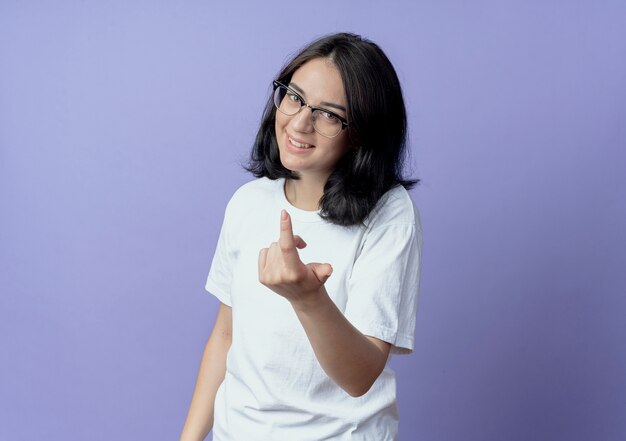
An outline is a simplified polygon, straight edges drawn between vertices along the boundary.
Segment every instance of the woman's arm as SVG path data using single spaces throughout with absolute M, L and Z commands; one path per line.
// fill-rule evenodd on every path
M 322 286 L 319 292 L 311 296 L 309 301 L 292 302 L 293 307 L 305 331 L 320 364 L 328 376 L 353 397 L 361 396 L 369 390 L 384 368 L 390 351 L 390 344 L 376 338 L 364 335 L 350 323 L 337 307 Z
M 224 378 L 226 369 L 226 356 L 232 342 L 232 312 L 231 307 L 220 304 L 215 323 L 204 350 L 196 384 L 187 417 L 181 434 L 180 441 L 203 441 L 212 428 L 214 415 L 214 403 L 217 390 Z
M 348 321 L 331 299 L 325 289 L 324 284 L 332 272 L 332 267 L 328 264 L 310 263 L 306 265 L 299 258 L 297 249 L 306 247 L 304 240 L 298 236 L 293 236 L 290 216 L 284 210 L 281 214 L 280 240 L 259 251 L 259 280 L 266 286 L 289 300 L 301 322 L 321 366 L 330 378 L 352 396 L 360 396 L 367 392 L 385 367 L 390 349 L 390 344 L 373 337 L 365 336 Z

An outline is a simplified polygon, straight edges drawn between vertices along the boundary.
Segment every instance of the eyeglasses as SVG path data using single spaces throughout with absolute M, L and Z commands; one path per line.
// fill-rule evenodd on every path
M 329 110 L 322 108 L 309 105 L 299 94 L 292 89 L 277 81 L 273 81 L 274 91 L 274 104 L 278 111 L 286 115 L 293 116 L 299 112 L 305 107 L 309 107 L 312 113 L 313 127 L 316 132 L 325 137 L 331 138 L 335 137 L 344 129 L 351 124 L 346 119 Z

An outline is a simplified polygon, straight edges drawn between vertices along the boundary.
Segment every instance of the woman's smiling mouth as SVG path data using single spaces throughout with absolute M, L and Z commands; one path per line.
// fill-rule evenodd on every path
M 301 150 L 314 148 L 315 146 L 311 144 L 305 143 L 300 142 L 296 140 L 291 136 L 287 133 L 286 132 L 286 137 L 288 142 L 291 146 Z

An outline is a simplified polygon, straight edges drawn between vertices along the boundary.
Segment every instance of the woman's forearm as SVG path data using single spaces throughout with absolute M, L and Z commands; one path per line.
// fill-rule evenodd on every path
M 383 370 L 389 354 L 390 344 L 372 337 L 365 336 L 350 323 L 337 307 L 327 293 L 324 284 L 332 273 L 332 266 L 327 263 L 310 263 L 305 265 L 299 257 L 298 250 L 307 247 L 306 242 L 299 236 L 294 236 L 290 216 L 286 211 L 282 209 L 281 214 L 279 240 L 260 250 L 258 261 L 259 281 L 273 291 L 287 299 L 293 307 L 305 331 L 320 364 L 329 377 L 352 396 L 359 396 L 366 393 Z
M 388 357 L 390 344 L 364 335 L 349 322 L 337 307 L 323 288 L 319 296 L 309 297 L 310 301 L 303 303 L 291 303 L 304 329 L 320 364 L 329 377 L 352 396 L 359 396 L 366 393 L 383 370 Z
M 180 441 L 203 441 L 213 427 L 215 397 L 218 389 L 224 378 L 226 369 L 226 356 L 232 340 L 232 327 L 230 307 L 221 304 L 215 325 L 207 342 L 202 358 L 196 383 L 187 417 L 181 434 Z

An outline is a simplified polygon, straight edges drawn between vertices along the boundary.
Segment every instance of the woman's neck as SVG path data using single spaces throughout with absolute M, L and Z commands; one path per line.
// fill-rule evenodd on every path
M 285 196 L 290 203 L 297 208 L 308 211 L 315 211 L 319 210 L 320 200 L 323 195 L 324 189 L 325 181 L 318 180 L 301 176 L 301 179 L 285 179 Z

